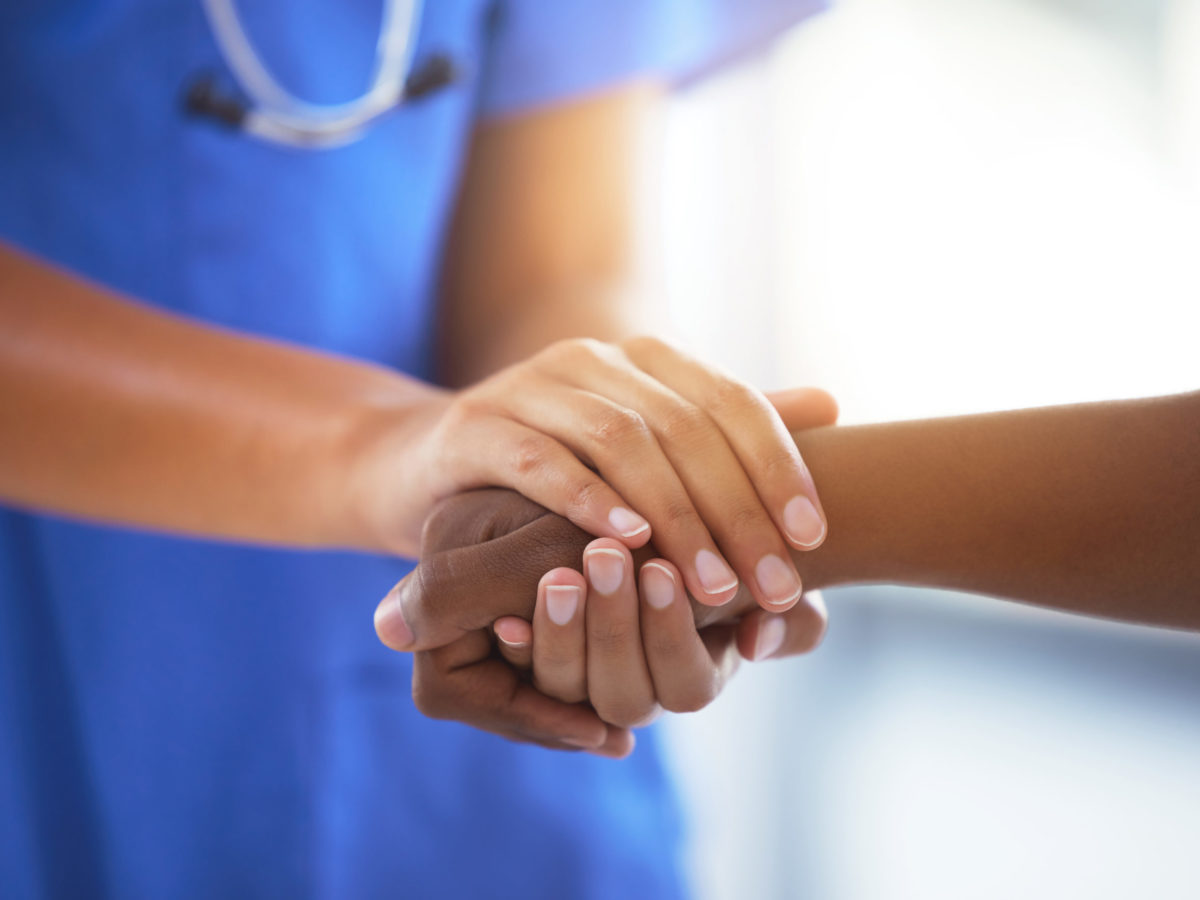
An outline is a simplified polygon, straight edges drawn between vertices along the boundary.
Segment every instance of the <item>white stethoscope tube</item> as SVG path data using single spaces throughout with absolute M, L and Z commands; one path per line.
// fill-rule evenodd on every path
M 351 142 L 372 121 L 393 108 L 401 101 L 415 48 L 421 9 L 421 0 L 385 0 L 375 60 L 375 71 L 368 91 L 355 100 L 340 104 L 322 105 L 308 103 L 294 96 L 279 84 L 266 68 L 245 31 L 236 10 L 234 0 L 201 0 L 216 42 L 231 71 L 253 105 L 246 113 L 242 126 L 244 130 L 266 140 L 301 147 L 329 146 Z

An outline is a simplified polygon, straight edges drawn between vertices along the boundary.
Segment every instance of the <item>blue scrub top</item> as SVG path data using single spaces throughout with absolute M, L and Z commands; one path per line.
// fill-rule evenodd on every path
M 540 750 L 418 715 L 410 700 L 410 658 L 382 648 L 371 629 L 374 604 L 411 566 L 394 558 L 253 548 L 151 535 L 0 510 L 0 895 L 6 898 L 419 897 L 673 897 L 683 893 L 678 868 L 680 822 L 651 731 L 625 763 Z M 421 377 L 431 373 L 430 323 L 438 258 L 469 132 L 480 117 L 506 115 L 652 73 L 684 80 L 819 8 L 822 0 L 508 0 L 433 0 L 426 5 L 417 55 L 449 51 L 468 73 L 458 85 L 381 120 L 355 145 L 312 153 L 269 146 L 180 114 L 181 88 L 197 71 L 225 71 L 197 3 L 178 0 L 7 0 L 0 12 L 0 237 L 144 301 L 215 323 L 373 360 Z M 331 102 L 356 97 L 368 80 L 378 26 L 379 4 L 360 0 L 300 4 L 259 0 L 241 4 L 251 35 L 279 79 L 306 100 Z

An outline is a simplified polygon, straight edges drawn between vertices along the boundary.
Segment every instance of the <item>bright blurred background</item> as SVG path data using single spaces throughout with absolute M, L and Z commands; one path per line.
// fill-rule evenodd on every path
M 1200 0 L 842 0 L 832 12 L 798 29 L 766 56 L 672 100 L 663 185 L 666 284 L 675 319 L 691 346 L 765 387 L 819 383 L 839 397 L 846 424 L 1189 390 L 1200 388 Z M 1200 895 L 1200 637 L 1065 617 L 965 595 L 893 588 L 828 591 L 832 627 L 823 648 L 809 658 L 745 668 L 723 697 L 703 714 L 669 719 L 667 733 L 692 816 L 691 868 L 700 900 L 890 898 L 1194 898 Z

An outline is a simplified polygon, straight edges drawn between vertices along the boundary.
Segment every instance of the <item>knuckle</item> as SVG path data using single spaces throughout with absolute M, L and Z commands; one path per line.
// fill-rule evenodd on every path
M 684 402 L 675 405 L 660 416 L 657 423 L 660 434 L 668 443 L 693 445 L 703 438 L 705 434 L 711 430 L 712 422 L 708 415 L 697 406 Z
M 740 417 L 761 412 L 764 400 L 759 392 L 745 383 L 729 377 L 718 377 L 709 391 L 706 400 L 708 408 L 719 414 L 731 417 Z
M 547 440 L 539 436 L 530 435 L 519 439 L 513 449 L 510 464 L 512 471 L 519 476 L 530 476 L 543 470 L 547 464 L 549 453 Z
M 590 511 L 598 500 L 602 499 L 608 492 L 606 483 L 597 479 L 588 479 L 574 486 L 567 504 L 568 518 L 578 518 Z
M 711 676 L 707 679 L 700 679 L 671 691 L 667 696 L 660 698 L 663 707 L 669 711 L 677 713 L 687 713 L 696 712 L 705 708 L 715 699 L 717 692 L 715 680 Z
M 590 424 L 590 437 L 593 444 L 603 448 L 626 448 L 632 444 L 644 441 L 648 434 L 648 427 L 643 417 L 637 411 L 622 407 L 612 407 L 595 417 Z
M 672 350 L 671 345 L 659 338 L 648 335 L 638 335 L 622 341 L 620 346 L 632 356 L 658 357 Z
M 603 657 L 611 657 L 615 656 L 636 641 L 640 641 L 640 636 L 635 634 L 630 625 L 615 622 L 609 623 L 591 624 L 588 631 L 588 650 Z
M 786 448 L 772 447 L 756 454 L 753 464 L 761 477 L 767 484 L 774 484 L 786 479 L 794 479 L 800 475 L 800 467 L 794 454 Z
M 759 505 L 749 504 L 740 504 L 722 516 L 722 525 L 726 532 L 736 540 L 766 530 L 775 528 Z
M 675 635 L 655 633 L 643 636 L 644 645 L 648 655 L 673 667 L 685 650 L 684 642 Z
M 554 342 L 543 350 L 539 355 L 542 360 L 554 367 L 561 366 L 575 367 L 593 362 L 603 358 L 606 346 L 603 342 L 592 338 L 570 338 Z
M 690 502 L 685 498 L 679 498 L 668 503 L 663 512 L 663 518 L 669 530 L 677 532 L 691 531 L 704 527 L 698 513 Z
M 597 712 L 601 719 L 610 724 L 624 728 L 634 728 L 641 724 L 653 714 L 655 708 L 653 703 L 631 698 L 620 697 L 601 702 L 597 706 Z

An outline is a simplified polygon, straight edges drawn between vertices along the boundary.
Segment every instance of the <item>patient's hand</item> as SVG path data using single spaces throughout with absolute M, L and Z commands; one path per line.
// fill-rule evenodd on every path
M 382 642 L 397 650 L 416 650 L 413 699 L 426 715 L 457 720 L 512 738 L 563 749 L 581 747 L 609 755 L 625 755 L 633 744 L 629 731 L 604 722 L 590 707 L 551 698 L 533 686 L 497 652 L 490 626 L 506 615 L 532 620 L 543 574 L 563 567 L 580 568 L 589 535 L 510 490 L 485 490 L 461 494 L 442 503 L 425 525 L 420 565 L 385 598 L 376 612 L 376 627 Z M 760 634 L 774 636 L 778 626 L 763 627 L 766 622 L 785 622 L 787 639 L 779 652 L 798 652 L 815 646 L 825 625 L 821 607 L 803 603 L 779 617 L 760 612 L 747 592 L 720 608 L 692 606 L 705 630 L 699 638 L 693 629 L 685 640 L 656 648 L 655 671 L 675 656 L 691 662 L 682 671 L 706 673 L 711 684 L 686 695 L 681 689 L 671 705 L 692 708 L 714 695 L 733 668 L 733 641 L 751 658 Z M 665 635 L 685 635 L 684 603 L 678 597 L 667 612 Z M 625 699 L 631 692 L 621 689 L 615 717 L 624 725 L 637 721 Z M 614 659 L 628 656 L 628 640 Z M 644 560 L 653 556 L 653 547 L 638 555 Z M 627 618 L 631 605 L 626 601 L 621 615 Z M 631 610 L 637 619 L 636 597 Z M 705 659 L 696 652 L 704 646 Z

